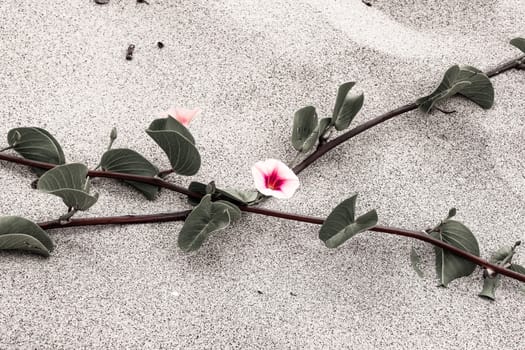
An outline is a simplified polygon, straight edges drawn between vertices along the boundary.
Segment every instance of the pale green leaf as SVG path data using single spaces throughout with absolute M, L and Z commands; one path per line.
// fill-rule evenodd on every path
M 161 147 L 167 156 L 171 164 L 172 169 L 177 173 L 181 175 L 193 175 L 197 173 L 201 164 L 201 158 L 199 153 L 194 144 L 194 140 L 190 132 L 180 123 L 171 117 L 154 120 L 146 131 L 149 136 Z
M 494 99 L 494 92 L 492 84 L 489 78 L 481 71 L 473 67 L 465 65 L 454 65 L 448 69 L 437 89 L 429 95 L 418 99 L 416 102 L 421 110 L 426 113 L 430 112 L 436 103 L 457 94 L 461 94 L 485 109 L 492 107 Z
M 251 190 L 226 189 L 215 188 L 212 198 L 214 200 L 224 200 L 240 206 L 249 205 L 255 203 L 258 199 L 258 192 Z M 190 191 L 204 195 L 208 194 L 206 190 L 207 185 L 199 182 L 191 182 L 188 188 Z M 199 200 L 194 198 L 189 197 L 189 202 L 193 205 L 199 204 Z
M 30 251 L 47 257 L 54 248 L 53 242 L 44 230 L 39 226 L 31 221 L 21 217 L 15 216 L 6 216 L 4 217 L 0 217 L 0 250 L 8 250 L 12 249 Z
M 500 280 L 501 276 L 499 274 L 494 277 L 485 277 L 484 280 L 482 291 L 478 294 L 479 296 L 490 300 L 495 300 L 495 292 Z
M 337 247 L 360 232 L 363 232 L 376 225 L 378 220 L 377 214 L 375 210 L 370 211 L 354 220 L 355 216 L 355 207 L 357 195 L 355 195 L 342 202 L 332 211 L 323 224 L 319 232 L 319 238 L 324 242 L 327 247 L 332 248 Z
M 497 264 L 503 261 L 510 255 L 514 253 L 513 248 L 512 246 L 506 246 L 499 249 L 491 255 L 491 257 L 489 261 L 494 264 Z M 509 262 L 511 261 L 506 261 Z
M 102 157 L 100 164 L 103 169 L 107 171 L 123 173 L 144 176 L 153 177 L 158 174 L 158 169 L 150 162 L 140 154 L 130 149 L 113 149 L 106 151 Z M 160 189 L 158 186 L 132 181 L 124 181 L 138 190 L 148 199 L 153 200 Z
M 333 122 L 336 130 L 341 131 L 345 129 L 350 125 L 354 118 L 363 106 L 364 98 L 363 93 L 358 95 L 347 95 L 339 112 L 336 118 Z
M 457 278 L 470 275 L 476 269 L 476 264 L 456 255 L 449 251 L 441 248 L 435 247 L 436 257 L 436 271 L 441 285 L 445 287 L 453 280 Z M 436 238 L 474 255 L 479 256 L 479 246 L 475 237 L 467 227 L 458 221 L 451 220 L 447 220 L 439 226 L 438 231 L 430 233 Z
M 308 106 L 295 111 L 294 117 L 292 135 L 292 144 L 295 149 L 300 152 L 308 152 L 315 144 L 317 137 L 314 132 L 318 124 L 318 118 L 314 107 Z
M 43 129 L 36 127 L 23 127 L 12 129 L 8 132 L 7 139 L 10 146 L 23 157 L 30 160 L 50 163 L 59 165 L 65 163 L 65 157 L 62 149 L 60 145 L 54 137 L 50 133 Z M 45 170 L 37 168 L 32 168 L 39 176 L 43 174 Z
M 520 50 L 524 53 L 525 53 L 525 38 L 517 37 L 519 38 L 515 38 L 510 41 L 510 44 L 514 46 Z
M 332 117 L 332 121 L 336 122 L 335 121 L 340 113 L 346 98 L 349 92 L 353 87 L 355 84 L 355 82 L 348 82 L 339 86 L 338 90 L 335 104 Z
M 178 245 L 184 252 L 193 251 L 199 249 L 204 242 L 211 233 L 221 230 L 229 226 L 232 221 L 240 216 L 240 211 L 230 203 L 221 202 L 215 203 L 211 201 L 211 195 L 208 194 L 202 198 L 201 202 L 192 211 L 187 218 L 182 228 L 178 238 Z
M 42 175 L 38 182 L 37 188 L 41 191 L 55 195 L 61 198 L 66 206 L 78 210 L 86 210 L 96 203 L 98 198 L 98 194 L 90 195 L 86 190 L 88 186 L 86 177 L 88 172 L 87 167 L 83 164 L 75 163 L 58 166 L 48 171 Z

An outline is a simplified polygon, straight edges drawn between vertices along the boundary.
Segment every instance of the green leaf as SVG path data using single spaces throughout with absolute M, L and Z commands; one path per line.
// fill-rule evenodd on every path
M 460 94 L 477 104 L 484 109 L 488 109 L 492 107 L 494 100 L 494 89 L 489 77 L 485 73 L 474 67 L 466 65 L 460 65 L 460 71 L 457 79 L 464 79 L 469 81 L 472 84 L 467 86 L 458 93 Z
M 473 263 L 448 251 L 441 248 L 435 247 L 436 257 L 436 271 L 441 285 L 445 287 L 453 280 L 457 278 L 470 275 L 476 269 L 476 264 Z M 439 226 L 437 231 L 431 233 L 432 236 L 440 240 L 470 253 L 479 257 L 479 246 L 475 237 L 467 227 L 458 221 L 451 220 L 447 220 Z
M 230 216 L 231 222 L 237 221 L 241 216 L 241 210 L 235 205 L 230 202 L 222 200 L 218 200 L 218 201 L 212 203 L 212 207 L 213 207 L 215 211 L 226 210 L 227 210 Z
M 45 231 L 36 224 L 31 221 L 21 217 L 15 216 L 7 216 L 3 217 L 0 217 L 0 250 L 9 250 L 13 249 L 29 251 L 48 257 L 54 246 L 52 241 Z
M 491 300 L 495 300 L 495 291 L 499 283 L 500 279 L 500 275 L 496 275 L 495 277 L 488 277 L 484 278 L 484 281 L 482 290 L 478 295 L 481 297 Z
M 411 265 L 414 270 L 418 275 L 419 277 L 423 277 L 424 275 L 421 269 L 420 270 L 421 259 L 414 247 L 411 248 L 410 257 Z
M 89 180 L 86 178 L 88 171 L 87 167 L 83 164 L 75 163 L 58 166 L 48 171 L 42 175 L 38 182 L 37 188 L 41 191 L 55 195 L 61 198 L 66 206 L 78 210 L 87 210 L 97 202 L 98 194 L 92 196 L 88 192 Z
M 197 173 L 201 164 L 200 154 L 194 144 L 195 142 L 193 137 L 187 128 L 171 117 L 161 119 L 157 119 L 152 122 L 146 132 L 163 150 L 167 156 L 171 164 L 172 169 L 177 173 L 181 175 L 193 175 Z
M 211 233 L 226 228 L 232 222 L 240 217 L 240 210 L 231 203 L 223 202 L 211 202 L 211 195 L 205 195 L 202 199 L 199 205 L 195 207 L 186 220 L 182 228 L 178 238 L 178 245 L 182 250 L 187 252 L 199 249 L 204 242 Z
M 235 204 L 244 205 L 249 205 L 257 201 L 258 197 L 258 192 L 251 190 L 241 190 L 228 188 L 226 189 L 219 189 L 218 192 L 222 195 L 224 199 Z
M 307 106 L 296 111 L 294 115 L 292 138 L 292 144 L 295 149 L 300 152 L 307 152 L 314 146 L 319 134 L 316 135 L 314 131 L 318 125 L 318 117 L 315 108 L 311 106 Z
M 12 129 L 8 132 L 7 139 L 10 146 L 23 157 L 30 160 L 50 163 L 59 165 L 65 163 L 65 157 L 60 145 L 54 137 L 50 133 L 43 129 L 35 127 L 22 127 Z M 36 168 L 31 168 L 40 176 L 47 170 Z
M 359 233 L 363 232 L 376 225 L 378 220 L 377 214 L 375 210 L 370 211 L 354 220 L 355 216 L 355 207 L 357 195 L 355 195 L 342 202 L 332 211 L 323 224 L 319 232 L 319 237 L 325 244 L 329 248 L 334 248 L 339 246 L 347 240 Z
M 495 300 L 495 292 L 497 287 L 498 287 L 501 275 L 497 274 L 492 275 L 485 271 L 484 274 L 484 282 L 482 290 L 479 295 L 481 297 L 486 298 L 490 300 Z M 502 266 L 508 263 L 510 263 L 514 254 L 514 247 L 506 246 L 499 249 L 494 253 L 490 256 L 492 257 L 488 260 L 492 263 Z
M 346 129 L 363 106 L 364 98 L 364 94 L 358 95 L 347 95 L 339 112 L 335 120 L 333 120 L 336 130 L 340 131 Z
M 107 171 L 124 173 L 136 175 L 153 177 L 158 174 L 158 169 L 150 162 L 140 154 L 130 149 L 112 149 L 105 152 L 102 157 L 100 164 L 103 169 Z M 159 191 L 159 186 L 132 181 L 124 181 L 139 190 L 148 200 L 153 200 Z
M 317 133 L 317 138 L 318 138 L 322 137 L 328 128 L 329 128 L 332 121 L 332 119 L 330 118 L 322 118 L 319 123 L 319 124 L 316 129 Z
M 488 76 L 479 70 L 473 67 L 465 65 L 454 65 L 448 69 L 444 76 L 442 81 L 436 90 L 429 95 L 418 99 L 416 102 L 421 110 L 426 113 L 430 112 L 436 103 L 452 96 L 456 94 L 460 94 L 474 102 L 484 109 L 492 107 L 494 99 L 494 92 L 492 84 Z
M 346 98 L 349 92 L 353 87 L 355 84 L 355 82 L 348 82 L 339 86 L 338 90 L 335 104 L 332 117 L 332 120 L 334 123 L 340 113 Z
M 254 203 L 258 200 L 258 192 L 251 190 L 224 189 L 215 188 L 212 198 L 214 200 L 224 200 L 240 206 L 250 205 Z M 209 194 L 206 190 L 207 185 L 199 182 L 191 182 L 188 188 L 190 191 L 204 195 Z M 200 200 L 190 197 L 188 199 L 191 204 L 194 205 L 198 204 Z
M 514 46 L 520 50 L 524 53 L 525 53 L 525 38 L 517 37 L 519 38 L 515 38 L 510 41 L 510 44 Z
M 514 248 L 510 246 L 506 246 L 499 249 L 494 253 L 492 254 L 490 259 L 489 260 L 492 264 L 497 264 L 503 261 L 510 255 L 514 253 L 513 249 Z M 506 261 L 509 262 L 511 261 Z

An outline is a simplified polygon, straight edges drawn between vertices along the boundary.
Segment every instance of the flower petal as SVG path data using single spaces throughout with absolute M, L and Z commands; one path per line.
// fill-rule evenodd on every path
M 185 126 L 188 126 L 194 117 L 198 115 L 201 111 L 201 109 L 197 108 L 193 109 L 179 108 L 175 108 L 175 116 L 174 116 L 179 122 Z
M 258 191 L 265 195 L 283 199 L 291 198 L 299 186 L 299 180 L 292 170 L 281 161 L 274 159 L 269 159 L 257 162 L 252 168 L 252 173 L 255 185 Z M 276 173 L 278 177 L 274 177 Z

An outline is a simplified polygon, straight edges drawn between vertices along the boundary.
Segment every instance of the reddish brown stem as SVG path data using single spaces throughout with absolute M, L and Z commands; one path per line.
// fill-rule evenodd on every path
M 192 210 L 186 210 L 186 211 L 167 213 L 140 215 L 130 215 L 106 217 L 86 218 L 75 218 L 71 219 L 67 222 L 63 223 L 58 220 L 37 223 L 41 228 L 45 230 L 70 227 L 104 225 L 113 225 L 132 224 L 165 222 L 180 221 L 184 221 Z
M 334 148 L 365 131 L 392 118 L 414 110 L 418 108 L 418 104 L 412 103 L 400 107 L 385 113 L 364 123 L 359 125 L 352 129 L 344 133 L 332 140 L 321 145 L 312 153 L 297 165 L 292 169 L 297 175 L 326 153 Z M 522 56 L 508 61 L 487 72 L 486 71 L 487 76 L 492 77 L 512 69 L 518 69 L 523 62 L 525 56 Z
M 38 223 L 40 227 L 47 230 L 52 229 L 79 226 L 104 225 L 115 224 L 131 224 L 182 221 L 188 216 L 191 210 L 181 212 L 141 215 L 132 215 L 108 217 L 86 218 L 73 219 L 66 223 L 60 223 L 60 221 L 53 221 Z M 496 272 L 523 282 L 525 282 L 525 276 L 496 264 L 493 264 L 486 260 L 437 239 L 429 235 L 414 231 L 391 227 L 377 225 L 369 230 L 379 232 L 402 236 L 420 240 L 450 251 L 482 267 L 490 268 Z M 322 225 L 325 219 L 294 214 L 253 207 L 241 207 L 242 211 L 290 220 L 309 223 L 313 224 Z

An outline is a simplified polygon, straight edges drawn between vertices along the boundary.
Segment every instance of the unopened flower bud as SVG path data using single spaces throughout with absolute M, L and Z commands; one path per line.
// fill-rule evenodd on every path
M 110 136 L 111 141 L 112 141 L 116 140 L 117 136 L 117 131 L 116 127 L 113 127 L 111 131 Z

